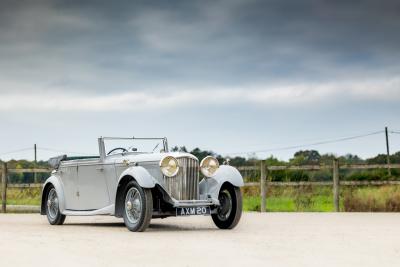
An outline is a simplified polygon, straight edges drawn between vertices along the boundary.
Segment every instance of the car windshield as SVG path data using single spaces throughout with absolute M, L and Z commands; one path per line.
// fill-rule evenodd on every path
M 166 138 L 104 138 L 104 142 L 106 154 L 109 155 L 125 153 L 129 152 L 138 153 L 144 153 L 163 152 L 167 150 L 167 143 Z

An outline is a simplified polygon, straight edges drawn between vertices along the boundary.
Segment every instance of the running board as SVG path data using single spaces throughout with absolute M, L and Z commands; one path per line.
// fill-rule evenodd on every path
M 83 216 L 102 215 L 114 215 L 115 211 L 115 206 L 114 204 L 100 209 L 94 210 L 67 210 L 67 209 L 60 213 L 64 214 L 62 215 L 73 216 Z

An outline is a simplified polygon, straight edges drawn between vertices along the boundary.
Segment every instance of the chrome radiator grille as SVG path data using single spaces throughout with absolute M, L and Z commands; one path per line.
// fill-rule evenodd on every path
M 194 200 L 198 199 L 199 195 L 199 186 L 198 188 L 199 180 L 199 165 L 198 160 L 187 157 L 182 158 L 177 158 L 180 168 L 178 174 L 174 177 L 164 177 L 164 181 L 167 189 L 173 198 L 180 200 Z

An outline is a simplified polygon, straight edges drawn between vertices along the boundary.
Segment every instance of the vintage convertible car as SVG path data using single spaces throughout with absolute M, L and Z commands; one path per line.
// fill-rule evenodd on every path
M 242 211 L 242 199 L 240 188 L 243 184 L 243 178 L 236 168 L 226 165 L 221 165 L 213 156 L 208 156 L 200 162 L 193 154 L 178 152 L 168 152 L 167 138 L 124 138 L 102 137 L 98 139 L 99 156 L 68 157 L 64 155 L 48 160 L 54 169 L 51 175 L 45 182 L 42 189 L 41 214 L 46 215 L 50 224 L 55 225 L 62 225 L 67 215 L 113 215 L 117 217 L 123 217 L 126 227 L 131 231 L 144 231 L 149 225 L 151 218 L 164 218 L 170 216 L 210 215 L 216 226 L 222 229 L 230 229 L 236 226 L 240 219 Z M 124 144 L 116 146 L 115 142 Z M 162 147 L 154 153 L 162 143 Z

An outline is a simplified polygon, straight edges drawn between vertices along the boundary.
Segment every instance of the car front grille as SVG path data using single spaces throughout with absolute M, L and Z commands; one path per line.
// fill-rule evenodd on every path
M 177 158 L 180 168 L 180 169 L 177 175 L 173 177 L 164 177 L 164 181 L 167 189 L 171 196 L 177 200 L 197 200 L 199 196 L 199 163 L 197 159 L 186 157 Z

